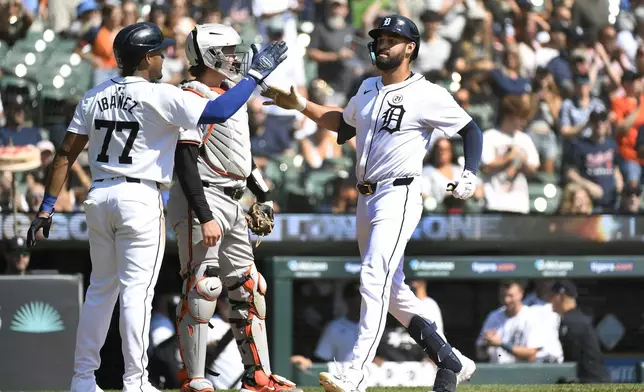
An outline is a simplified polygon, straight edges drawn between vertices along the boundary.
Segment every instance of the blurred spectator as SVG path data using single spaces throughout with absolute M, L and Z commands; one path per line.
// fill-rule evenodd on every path
M 537 353 L 543 345 L 543 337 L 538 322 L 529 308 L 521 303 L 524 292 L 524 288 L 522 283 L 518 281 L 507 281 L 500 284 L 500 299 L 503 306 L 489 313 L 484 323 L 476 343 L 477 355 L 478 360 L 501 364 L 518 362 L 522 361 L 533 362 L 537 361 Z
M 513 45 L 507 47 L 503 54 L 503 67 L 492 70 L 489 74 L 490 84 L 496 96 L 501 99 L 506 96 L 511 95 L 518 95 L 529 94 L 531 91 L 531 84 L 529 80 L 520 76 L 521 66 L 521 62 L 520 53 L 517 46 Z
M 590 37 L 596 37 L 598 30 L 609 22 L 609 0 L 575 0 L 572 9 L 572 25 L 582 27 Z
M 548 303 L 548 297 L 550 293 L 550 290 L 554 281 L 551 279 L 535 279 L 528 283 L 525 289 L 526 294 L 523 296 L 522 303 L 527 306 L 544 305 Z
M 637 148 L 638 130 L 644 123 L 644 111 L 642 108 L 644 94 L 641 76 L 631 71 L 624 71 L 622 78 L 622 85 L 624 92 L 624 96 L 616 96 L 612 98 L 611 103 L 612 112 L 615 118 L 616 138 L 619 147 L 620 167 L 625 180 L 632 186 L 636 186 L 641 183 L 642 171 L 642 166 L 644 159 L 638 158 Z
M 571 281 L 557 281 L 552 287 L 551 291 L 552 295 L 551 299 L 553 310 L 561 316 L 561 322 L 559 334 L 563 349 L 565 362 L 577 362 L 577 375 L 580 382 L 585 383 L 600 383 L 609 382 L 609 378 L 604 365 L 604 358 L 600 347 L 600 343 L 594 328 L 590 320 L 577 306 L 577 299 L 578 295 L 576 287 Z
M 21 0 L 8 0 L 0 3 L 0 41 L 5 41 L 9 46 L 13 46 L 17 41 L 26 37 L 27 32 L 31 26 L 34 20 L 34 17 L 30 11 L 26 8 Z
M 535 279 L 533 283 L 532 291 L 525 295 L 523 300 L 523 304 L 530 307 L 542 330 L 544 346 L 537 352 L 537 361 L 547 363 L 559 363 L 563 362 L 563 353 L 559 337 L 560 316 L 552 310 L 552 305 L 549 301 L 551 287 L 555 282 L 551 279 Z
M 113 51 L 113 45 L 114 39 L 122 27 L 122 11 L 120 6 L 109 4 L 104 5 L 101 12 L 102 18 L 102 22 L 100 28 L 90 28 L 80 40 L 75 52 L 92 65 L 94 71 L 93 78 L 93 86 L 97 86 L 103 82 L 119 75 L 116 60 Z
M 468 37 L 464 32 L 467 21 L 467 8 L 464 0 L 428 0 L 426 3 L 429 10 L 436 12 L 443 16 L 442 24 L 439 30 L 441 36 L 454 43 L 459 42 L 462 36 Z M 470 5 L 475 2 L 467 2 L 471 9 L 476 8 Z
M 136 1 L 132 0 L 124 0 L 121 5 L 123 17 L 122 26 L 127 26 L 133 24 L 137 22 L 139 18 L 138 10 Z
M 194 26 L 196 22 L 190 17 L 189 13 L 190 9 L 187 0 L 170 0 L 168 3 L 169 8 L 166 19 L 165 29 L 163 29 L 164 37 L 177 39 L 177 41 L 184 40 L 187 35 Z
M 548 173 L 555 173 L 555 164 L 558 154 L 558 141 L 554 132 L 545 121 L 540 120 L 531 123 L 528 129 L 527 133 L 531 138 L 538 152 L 540 164 L 538 171 Z
M 27 191 L 25 195 L 26 201 L 28 207 L 24 212 L 35 212 L 39 211 L 40 206 L 44 198 L 45 188 L 43 184 L 39 183 L 34 183 L 29 185 Z
M 590 137 L 589 123 L 590 113 L 594 111 L 601 111 L 605 110 L 605 104 L 599 99 L 590 95 L 590 77 L 586 74 L 579 74 L 574 77 L 575 97 L 565 99 L 562 104 L 560 117 L 559 119 L 561 135 L 565 138 Z
M 25 275 L 30 273 L 28 269 L 30 262 L 30 251 L 26 246 L 26 242 L 24 238 L 16 236 L 11 239 L 5 240 L 4 253 L 4 258 L 6 262 L 6 266 L 5 275 Z
M 554 20 L 550 25 L 550 35 L 549 46 L 559 52 L 557 56 L 553 57 L 547 64 L 547 67 L 553 75 L 557 84 L 562 94 L 567 97 L 573 95 L 572 72 L 570 65 L 569 46 L 569 37 L 572 33 L 568 23 Z
M 617 37 L 617 44 L 624 52 L 632 64 L 635 64 L 637 60 L 636 57 L 638 54 L 640 49 L 644 43 L 644 6 L 641 5 L 633 8 L 629 11 L 625 10 L 620 13 L 619 18 L 628 17 L 628 16 L 622 14 L 629 14 L 633 17 L 630 22 L 631 26 L 626 26 L 622 24 L 622 28 Z M 643 70 L 637 70 L 641 72 Z
M 554 173 L 557 160 L 560 148 L 558 139 L 555 133 L 557 127 L 562 101 L 552 74 L 545 68 L 539 66 L 532 84 L 532 112 L 530 116 L 531 122 L 527 133 L 532 139 L 538 151 L 541 163 L 539 171 L 550 173 Z
M 309 58 L 318 64 L 318 77 L 328 83 L 336 93 L 335 99 L 329 104 L 342 105 L 346 99 L 346 94 L 354 76 L 350 61 L 356 54 L 350 49 L 353 38 L 353 31 L 347 22 L 348 10 L 347 0 L 327 0 L 329 10 L 327 16 L 323 22 L 316 23 L 307 52 Z
M 344 179 L 340 177 L 336 178 L 333 184 L 334 193 L 331 212 L 335 214 L 355 214 L 357 206 L 358 194 L 355 184 L 357 183 L 355 176 L 349 176 L 348 178 Z
M 291 147 L 294 132 L 300 132 L 305 122 L 309 125 L 308 131 L 314 131 L 312 121 L 306 121 L 304 116 L 300 112 L 293 110 L 286 110 L 274 105 L 261 107 L 265 115 L 265 120 L 264 124 L 265 130 L 263 137 L 268 147 L 273 146 L 272 150 L 265 150 L 264 154 L 271 154 L 278 155 Z M 301 94 L 308 96 L 306 85 L 306 80 L 302 61 L 298 60 L 296 56 L 289 56 L 266 80 L 267 84 L 288 89 L 292 85 L 296 87 Z M 282 18 L 274 17 L 269 20 L 266 26 L 266 33 L 269 40 L 267 43 L 284 40 L 285 23 Z M 265 97 L 259 100 L 266 101 Z
M 463 170 L 463 167 L 457 164 L 457 158 L 454 153 L 451 139 L 447 138 L 441 138 L 433 144 L 431 151 L 427 154 L 424 169 L 423 167 L 422 185 L 423 199 L 431 198 L 437 203 L 441 203 L 447 195 L 447 187 L 448 183 L 458 181 Z
M 331 321 L 325 328 L 315 350 L 314 356 L 317 362 L 329 362 L 333 360 L 340 362 L 346 362 L 351 360 L 351 356 L 354 345 L 358 337 L 361 301 L 360 288 L 359 283 L 347 283 L 344 288 L 342 295 L 346 306 L 346 312 L 345 316 Z
M 593 199 L 595 213 L 612 212 L 616 207 L 617 197 L 623 186 L 623 180 L 617 164 L 617 146 L 614 139 L 610 135 L 610 124 L 608 120 L 608 113 L 604 110 L 600 109 L 592 112 L 590 118 L 591 136 L 587 139 L 578 139 L 573 144 L 567 172 L 567 178 L 570 182 L 578 184 L 587 190 Z
M 634 187 L 629 184 L 625 184 L 624 188 L 620 197 L 620 204 L 619 213 L 633 215 L 640 214 L 641 210 L 641 198 L 642 190 L 641 186 Z
M 593 211 L 593 204 L 592 199 L 588 191 L 582 186 L 576 183 L 568 183 L 563 190 L 561 201 L 557 214 L 562 215 L 591 215 Z
M 621 86 L 620 82 L 624 69 L 629 69 L 632 67 L 629 60 L 624 54 L 622 49 L 618 47 L 616 41 L 617 33 L 615 28 L 609 24 L 604 26 L 599 30 L 598 37 L 598 41 L 593 48 L 596 55 L 593 59 L 599 73 L 598 77 L 601 89 L 601 93 L 609 93 L 617 89 Z
M 435 323 L 440 334 L 444 336 L 444 326 L 442 314 L 439 306 L 436 301 L 427 295 L 427 281 L 420 279 L 409 281 L 409 286 L 416 296 L 421 300 L 425 310 L 424 316 L 429 320 Z
M 76 8 L 77 18 L 70 26 L 65 33 L 67 37 L 78 39 L 87 35 L 91 31 L 95 29 L 100 29 L 102 20 L 100 5 L 95 0 L 82 0 Z
M 68 29 L 77 16 L 76 8 L 79 4 L 79 0 L 47 0 L 46 5 L 48 23 L 55 33 L 61 33 Z
M 152 4 L 148 18 L 150 22 L 155 24 L 162 28 L 164 35 L 167 34 L 167 29 L 165 28 L 167 19 L 168 8 L 165 3 L 156 3 Z
M 495 66 L 493 61 L 492 44 L 493 38 L 491 28 L 485 19 L 485 15 L 476 15 L 476 17 L 470 17 L 467 22 L 467 26 L 463 34 L 463 39 L 455 43 L 456 47 L 456 52 L 454 57 L 456 58 L 454 66 L 456 71 L 460 73 L 467 73 L 471 71 L 491 71 Z M 450 0 L 444 4 L 452 3 Z
M 26 98 L 21 95 L 16 95 L 11 97 L 6 107 L 6 114 L 7 118 L 5 127 L 0 128 L 0 145 L 8 145 L 12 143 L 17 146 L 31 145 L 35 145 L 42 140 L 44 131 L 40 128 L 31 126 L 31 122 L 27 118 L 27 105 Z
M 25 178 L 26 185 L 30 185 L 37 182 L 43 184 L 45 183 L 48 167 L 51 163 L 55 154 L 55 147 L 51 141 L 46 140 L 42 140 L 35 145 L 40 149 L 41 155 L 41 166 L 38 168 L 30 171 L 26 173 Z
M 452 48 L 451 43 L 437 33 L 443 18 L 441 14 L 435 11 L 429 10 L 425 10 L 420 17 L 423 27 L 418 56 L 416 60 L 412 63 L 412 67 L 415 72 L 424 73 L 431 71 L 445 71 L 445 66 L 450 57 Z
M 284 24 L 284 40 L 289 48 L 295 48 L 297 44 L 297 19 L 295 14 L 299 9 L 299 4 L 297 0 L 252 0 L 252 13 L 258 22 L 257 27 L 264 43 L 268 41 L 267 30 L 267 24 L 273 20 L 277 19 L 281 19 Z
M 540 164 L 539 155 L 532 140 L 522 129 L 526 124 L 530 108 L 528 95 L 521 96 L 509 96 L 504 99 L 501 107 L 503 115 L 499 129 L 489 129 L 483 133 L 483 148 L 481 162 L 482 177 L 486 207 L 490 211 L 501 211 L 527 214 L 530 210 L 527 177 L 534 175 Z

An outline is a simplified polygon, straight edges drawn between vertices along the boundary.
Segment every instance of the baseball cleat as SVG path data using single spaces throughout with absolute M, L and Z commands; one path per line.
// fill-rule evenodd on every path
M 452 371 L 448 369 L 438 369 L 432 390 L 431 392 L 455 392 L 457 385 L 457 379 L 456 374 Z
M 319 383 L 323 388 L 327 392 L 359 392 L 357 388 L 352 384 L 344 374 L 336 375 L 330 374 L 332 373 L 322 372 L 319 376 Z
M 462 354 L 458 349 L 452 349 L 459 359 L 462 365 L 462 369 L 457 375 L 457 384 L 460 384 L 464 382 L 468 382 L 471 378 L 476 370 L 476 365 L 474 361 L 467 357 Z
M 246 374 L 242 380 L 242 387 L 240 392 L 271 392 L 280 391 L 299 392 L 303 392 L 302 389 L 298 388 L 295 383 L 283 377 L 273 374 L 268 376 L 261 370 L 257 370 L 254 375 Z
M 194 378 L 184 382 L 179 392 L 214 392 L 215 388 L 210 381 L 204 378 Z

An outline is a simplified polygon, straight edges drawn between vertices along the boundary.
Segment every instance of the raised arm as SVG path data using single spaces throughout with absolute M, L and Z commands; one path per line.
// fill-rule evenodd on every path
M 263 80 L 281 63 L 287 58 L 286 53 L 288 49 L 285 43 L 282 41 L 272 43 L 259 53 L 253 44 L 251 45 L 254 55 L 250 68 L 246 76 L 232 88 L 217 98 L 208 102 L 199 119 L 199 124 L 209 124 L 222 123 L 226 121 L 244 105 L 253 93 L 258 84 L 263 83 Z
M 309 101 L 298 92 L 294 86 L 291 86 L 290 91 L 288 92 L 269 85 L 268 89 L 264 90 L 261 95 L 271 99 L 271 101 L 264 102 L 263 105 L 276 105 L 288 110 L 297 110 L 301 112 L 306 116 L 322 127 L 337 132 L 343 121 L 343 109 L 338 107 L 324 106 Z

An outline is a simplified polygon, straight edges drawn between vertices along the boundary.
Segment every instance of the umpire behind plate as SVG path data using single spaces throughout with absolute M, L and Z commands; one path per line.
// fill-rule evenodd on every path
M 434 385 L 434 391 L 454 392 L 457 383 L 469 380 L 476 368 L 474 362 L 450 346 L 428 314 L 421 302 L 404 282 L 403 261 L 405 247 L 421 217 L 422 209 L 421 183 L 422 163 L 435 128 L 451 137 L 458 133 L 464 138 L 465 168 L 458 182 L 448 187 L 455 198 L 466 199 L 473 196 L 482 148 L 482 133 L 470 116 L 458 105 L 447 90 L 410 71 L 410 64 L 418 55 L 420 36 L 417 28 L 411 20 L 398 15 L 391 15 L 383 18 L 379 26 L 368 33 L 374 39 L 368 46 L 372 58 L 381 76 L 366 79 L 344 109 L 318 105 L 306 100 L 292 86 L 289 93 L 272 87 L 262 94 L 273 100 L 265 103 L 298 110 L 324 128 L 337 131 L 339 145 L 357 137 L 357 158 L 356 175 L 360 194 L 357 207 L 356 230 L 362 261 L 360 277 L 362 299 L 359 336 L 352 353 L 351 365 L 343 375 L 320 373 L 319 381 L 327 392 L 364 392 L 367 387 L 366 366 L 372 362 L 384 330 L 388 310 L 407 330 L 439 368 Z

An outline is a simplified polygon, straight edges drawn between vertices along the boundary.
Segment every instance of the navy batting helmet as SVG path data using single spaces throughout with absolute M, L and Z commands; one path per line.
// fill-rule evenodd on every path
M 175 40 L 164 38 L 161 29 L 155 24 L 148 22 L 140 22 L 125 27 L 116 35 L 113 45 L 113 49 L 119 69 L 136 69 L 145 55 L 151 52 L 165 49 L 175 44 Z
M 414 52 L 412 53 L 411 60 L 417 59 L 420 43 L 420 36 L 419 31 L 416 25 L 412 20 L 400 15 L 391 15 L 383 17 L 381 20 L 378 27 L 369 31 L 369 35 L 375 40 L 368 45 L 373 59 L 375 62 L 375 43 L 381 31 L 387 31 L 404 37 L 410 40 L 416 44 Z

